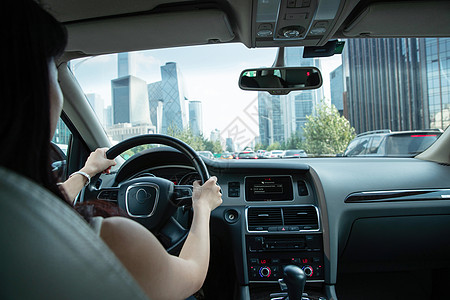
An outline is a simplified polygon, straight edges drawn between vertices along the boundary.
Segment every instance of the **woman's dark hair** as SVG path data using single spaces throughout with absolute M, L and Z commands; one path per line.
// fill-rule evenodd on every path
M 56 185 L 56 180 L 52 174 L 50 164 L 50 104 L 49 63 L 62 54 L 67 42 L 67 34 L 65 28 L 33 0 L 15 0 L 7 2 L 1 13 L 3 22 L 2 31 L 2 70 L 4 74 L 1 83 L 2 104 L 0 111 L 0 165 L 14 171 L 35 181 L 63 199 L 63 195 Z

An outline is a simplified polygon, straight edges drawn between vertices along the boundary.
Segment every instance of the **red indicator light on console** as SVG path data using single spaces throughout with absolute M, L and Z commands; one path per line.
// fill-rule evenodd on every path
M 302 263 L 305 264 L 309 263 L 308 262 L 308 260 L 309 259 L 306 258 L 302 259 Z
M 264 259 L 261 259 L 260 262 L 261 264 L 265 264 L 268 262 Z

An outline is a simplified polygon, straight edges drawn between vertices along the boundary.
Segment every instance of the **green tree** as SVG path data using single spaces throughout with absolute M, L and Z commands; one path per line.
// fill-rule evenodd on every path
M 334 105 L 330 107 L 323 102 L 315 108 L 315 115 L 307 116 L 307 121 L 303 128 L 305 140 L 305 150 L 309 153 L 319 155 L 325 155 L 343 153 L 349 143 L 355 136 L 355 129 L 351 127 L 349 121 L 343 117 L 340 116 L 338 111 Z
M 153 145 L 145 144 L 147 145 L 142 145 L 134 147 L 126 151 L 122 154 L 120 155 L 126 160 L 128 159 L 137 153 L 141 152 L 142 151 L 156 147 L 157 146 Z
M 254 151 L 261 150 L 265 150 L 266 148 L 266 146 L 265 145 L 261 143 L 257 143 L 254 148 Z
M 213 142 L 213 151 L 211 152 L 216 153 L 220 153 L 224 152 L 223 149 L 223 147 L 220 141 L 221 140 L 217 140 Z
M 222 145 L 219 140 L 213 141 L 215 142 L 203 138 L 204 148 L 204 150 L 209 151 L 210 151 L 213 153 L 221 153 L 223 152 L 223 148 Z
M 171 136 L 179 139 L 191 146 L 194 150 L 198 151 L 202 151 L 205 150 L 205 145 L 203 137 L 194 135 L 191 129 L 189 128 L 184 129 L 180 129 L 177 127 L 173 126 L 169 126 L 167 130 L 167 134 Z
M 271 144 L 267 147 L 267 149 L 265 150 L 269 151 L 276 150 L 280 150 L 282 148 L 280 143 L 279 142 L 275 142 Z
M 286 141 L 283 146 L 284 146 L 283 150 L 294 149 L 302 149 L 304 148 L 304 144 L 302 138 L 298 132 L 294 132 Z

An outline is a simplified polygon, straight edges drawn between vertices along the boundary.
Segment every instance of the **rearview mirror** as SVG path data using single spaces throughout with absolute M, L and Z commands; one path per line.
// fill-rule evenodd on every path
M 244 90 L 262 91 L 266 91 L 273 95 L 285 95 L 292 91 L 299 90 L 303 90 L 316 89 L 322 87 L 322 77 L 319 69 L 312 67 L 279 67 L 275 68 L 270 68 L 248 69 L 243 71 L 240 76 L 239 83 L 239 87 Z

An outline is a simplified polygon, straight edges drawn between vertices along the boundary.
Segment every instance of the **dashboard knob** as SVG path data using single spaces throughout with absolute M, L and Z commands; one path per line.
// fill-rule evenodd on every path
M 260 276 L 262 277 L 266 277 L 266 278 L 270 277 L 272 272 L 270 268 L 268 267 L 261 267 L 259 271 Z
M 307 265 L 302 268 L 302 269 L 307 277 L 312 277 L 313 273 L 313 268 L 311 266 Z

